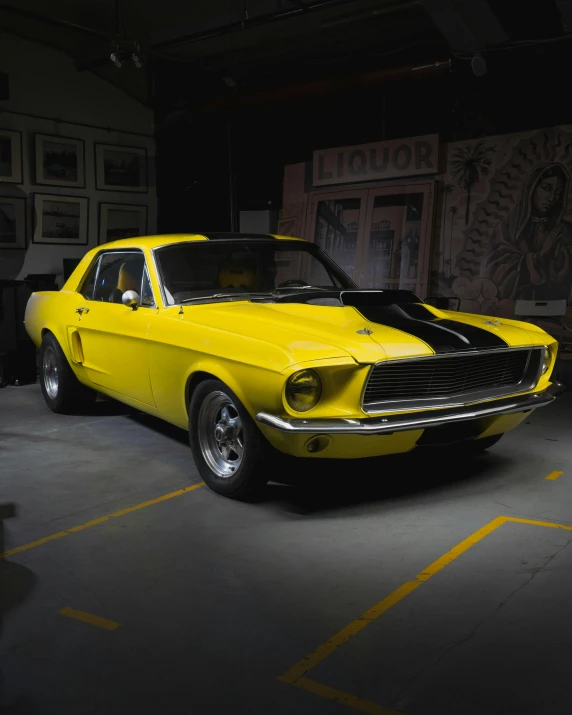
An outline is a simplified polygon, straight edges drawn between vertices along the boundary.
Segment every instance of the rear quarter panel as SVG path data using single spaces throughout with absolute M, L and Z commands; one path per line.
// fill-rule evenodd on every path
M 70 299 L 67 295 L 57 291 L 44 291 L 34 293 L 30 296 L 26 308 L 24 322 L 27 333 L 38 348 L 41 343 L 43 334 L 46 329 L 53 333 L 66 353 L 65 326 L 64 318 L 66 306 Z
M 66 326 L 70 321 L 70 316 L 75 309 L 76 292 L 87 270 L 95 259 L 97 249 L 92 249 L 82 259 L 76 267 L 60 291 L 38 291 L 31 295 L 26 308 L 24 321 L 26 330 L 28 334 L 38 348 L 41 344 L 43 333 L 47 329 L 54 334 L 69 360 L 68 342 L 66 336 Z

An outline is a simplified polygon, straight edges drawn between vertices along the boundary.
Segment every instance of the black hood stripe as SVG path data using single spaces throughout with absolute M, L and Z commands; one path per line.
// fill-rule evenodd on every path
M 437 353 L 441 354 L 461 351 L 490 349 L 508 347 L 507 343 L 496 334 L 490 331 L 454 320 L 437 318 L 432 312 L 420 304 L 412 304 L 399 306 L 394 304 L 389 306 L 353 306 L 370 322 L 394 328 L 424 341 Z

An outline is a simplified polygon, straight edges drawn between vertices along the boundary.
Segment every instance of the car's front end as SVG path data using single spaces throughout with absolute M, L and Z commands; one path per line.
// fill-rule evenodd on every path
M 384 335 L 393 347 L 385 346 L 386 357 L 369 365 L 350 360 L 322 361 L 290 366 L 283 374 L 282 409 L 278 414 L 260 410 L 255 419 L 268 440 L 281 451 L 300 457 L 355 458 L 406 452 L 416 447 L 471 442 L 500 435 L 519 425 L 536 408 L 550 404 L 565 388 L 552 378 L 557 358 L 557 341 L 535 326 L 524 323 L 447 313 L 416 304 L 413 319 L 404 303 L 406 315 L 399 315 L 399 346 L 395 342 L 395 330 L 391 325 L 368 322 L 363 332 L 384 348 Z M 444 342 L 430 344 L 436 330 L 449 331 Z M 368 302 L 373 300 L 373 293 L 368 292 Z M 422 307 L 426 315 L 417 312 Z

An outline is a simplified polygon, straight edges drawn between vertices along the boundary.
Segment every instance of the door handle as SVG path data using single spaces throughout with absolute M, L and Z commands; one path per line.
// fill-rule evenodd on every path
M 87 313 L 89 312 L 89 308 L 83 307 L 79 307 L 81 308 L 77 308 L 75 312 L 79 314 L 80 316 L 81 317 L 83 313 Z

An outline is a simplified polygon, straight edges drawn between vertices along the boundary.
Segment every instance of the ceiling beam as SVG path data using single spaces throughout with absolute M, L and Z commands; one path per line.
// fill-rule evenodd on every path
M 486 0 L 421 0 L 421 3 L 453 50 L 470 53 L 486 47 L 493 46 L 506 42 L 508 38 L 498 19 L 493 12 Z
M 194 43 L 228 34 L 277 23 L 318 11 L 339 6 L 350 5 L 357 0 L 313 0 L 307 3 L 289 3 L 281 9 L 275 0 L 267 0 L 264 4 L 257 4 L 258 13 L 254 14 L 249 14 L 237 4 L 233 13 L 224 18 L 219 14 L 214 22 L 203 22 L 201 28 L 196 21 L 188 23 L 179 23 L 174 27 L 157 30 L 150 34 L 150 41 L 152 46 L 165 48 Z

